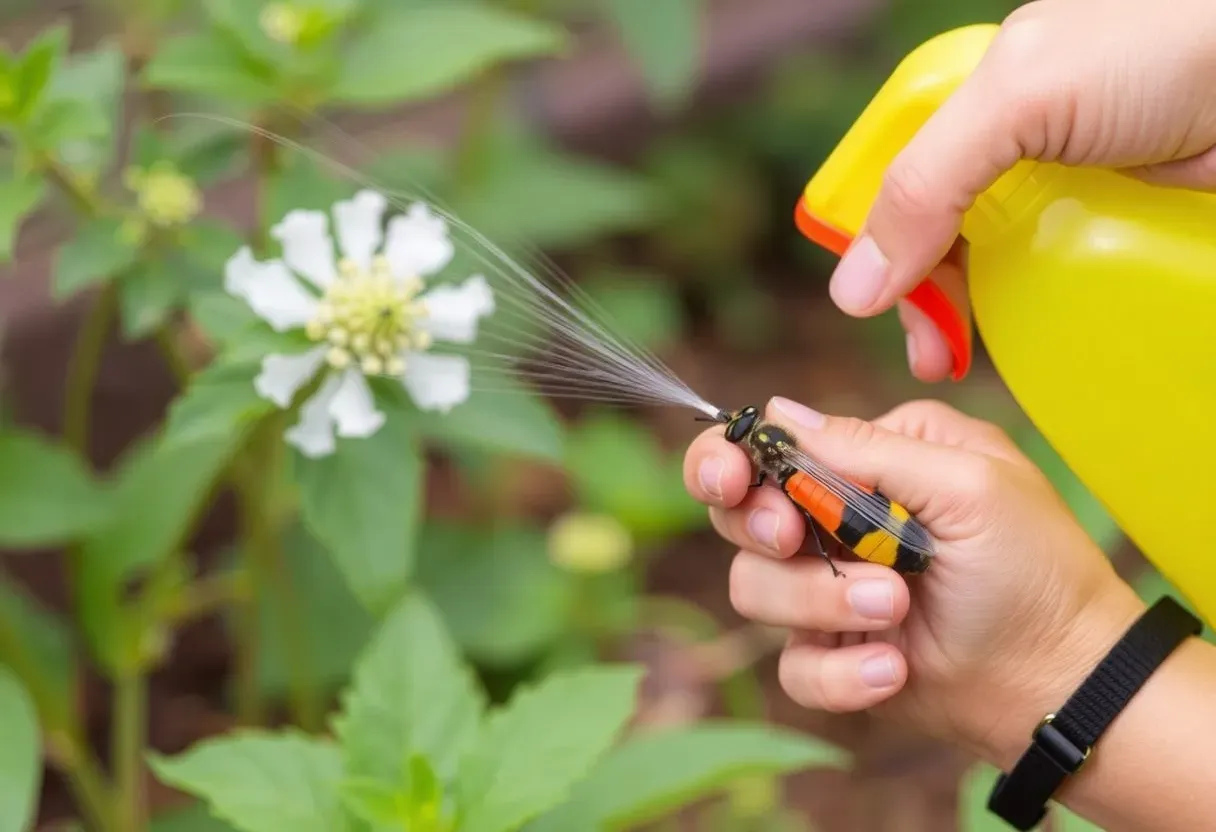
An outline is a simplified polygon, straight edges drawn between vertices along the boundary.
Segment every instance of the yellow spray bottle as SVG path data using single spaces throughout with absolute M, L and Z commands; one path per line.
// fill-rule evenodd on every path
M 963 222 L 970 296 L 977 327 L 995 367 L 1024 411 L 1130 538 L 1211 624 L 1216 624 L 1216 195 L 1149 185 L 1114 171 L 1021 161 L 982 195 Z M 977 65 L 999 27 L 980 24 L 950 31 L 923 44 L 904 59 L 810 182 L 796 208 L 797 226 L 812 240 L 840 255 L 861 229 L 887 167 L 913 135 Z M 928 279 L 907 297 L 937 323 L 952 348 L 956 380 L 966 375 L 971 355 L 970 332 L 940 290 Z

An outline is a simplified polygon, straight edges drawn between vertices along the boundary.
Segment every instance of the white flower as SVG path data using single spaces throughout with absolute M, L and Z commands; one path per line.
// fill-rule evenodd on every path
M 319 457 L 334 452 L 336 437 L 366 437 L 375 434 L 386 418 L 377 408 L 366 375 L 398 378 L 419 408 L 445 412 L 464 401 L 469 393 L 470 364 L 463 356 L 428 353 L 433 340 L 470 344 L 476 337 L 478 320 L 494 311 L 494 298 L 484 277 L 475 274 L 460 285 L 440 285 L 423 294 L 423 279 L 448 265 L 454 252 L 445 221 L 419 202 L 389 222 L 386 235 L 380 231 L 388 200 L 376 192 L 364 190 L 332 207 L 340 258 L 337 262 L 325 212 L 293 210 L 270 232 L 282 245 L 282 260 L 258 262 L 244 246 L 226 264 L 225 289 L 243 300 L 276 331 L 303 329 L 315 346 L 298 354 L 267 354 L 254 384 L 259 395 L 286 409 L 298 391 L 324 372 L 318 390 L 301 406 L 299 422 L 284 434 L 287 441 L 309 457 Z

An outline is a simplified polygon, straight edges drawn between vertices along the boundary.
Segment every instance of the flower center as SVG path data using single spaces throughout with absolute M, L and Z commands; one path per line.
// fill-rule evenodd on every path
M 339 276 L 328 289 L 315 317 L 306 327 L 307 337 L 316 342 L 328 342 L 331 346 L 327 358 L 329 364 L 339 370 L 356 363 L 365 375 L 400 376 L 405 370 L 404 352 L 408 350 L 424 350 L 432 344 L 430 334 L 417 328 L 417 321 L 428 313 L 424 304 L 415 298 L 424 286 L 416 277 L 402 282 L 394 279 L 386 258 L 376 257 L 370 269 L 363 269 L 347 259 L 339 263 Z

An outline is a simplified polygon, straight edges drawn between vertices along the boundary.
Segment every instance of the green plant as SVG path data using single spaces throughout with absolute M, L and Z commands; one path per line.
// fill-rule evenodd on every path
M 32 828 L 43 759 L 67 777 L 83 828 L 111 832 L 185 827 L 255 830 L 388 828 L 482 830 L 630 824 L 654 820 L 745 775 L 772 777 L 804 765 L 844 765 L 836 749 L 749 723 L 712 723 L 656 734 L 627 735 L 641 669 L 597 664 L 601 651 L 655 615 L 636 587 L 640 570 L 564 569 L 546 522 L 488 515 L 469 525 L 429 519 L 424 506 L 433 458 L 455 460 L 475 500 L 491 498 L 500 466 L 527 460 L 572 478 L 575 510 L 623 524 L 627 548 L 656 545 L 705 522 L 680 485 L 678 461 L 629 420 L 598 416 L 571 429 L 542 398 L 522 392 L 500 398 L 475 389 L 455 410 L 383 375 L 410 376 L 391 356 L 336 330 L 357 319 L 299 318 L 284 302 L 338 305 L 291 225 L 324 221 L 348 245 L 342 212 L 366 212 L 374 197 L 315 156 L 269 139 L 268 131 L 298 137 L 327 110 L 384 110 L 454 91 L 470 91 L 474 110 L 459 145 L 439 151 L 406 146 L 355 165 L 390 188 L 425 188 L 512 253 L 575 248 L 655 223 L 670 208 L 647 177 L 562 151 L 501 116 L 504 69 L 511 62 L 561 54 L 571 43 L 556 12 L 506 3 L 357 0 L 207 1 L 198 8 L 169 1 L 111 5 L 123 32 L 86 51 L 68 51 L 69 27 L 50 28 L 19 54 L 0 53 L 0 126 L 7 148 L 0 180 L 0 260 L 9 261 L 26 218 L 50 210 L 70 219 L 70 234 L 54 253 L 53 297 L 87 302 L 64 387 L 61 439 L 6 422 L 0 428 L 0 546 L 25 549 L 63 548 L 71 601 L 67 617 L 48 611 L 13 580 L 0 581 L 0 732 L 5 735 L 0 827 Z M 240 728 L 172 757 L 148 753 L 149 676 L 170 661 L 178 628 L 214 612 L 223 616 L 235 655 L 227 697 Z M 112 336 L 154 343 L 179 387 L 162 423 L 131 445 L 104 476 L 92 470 L 93 395 L 105 343 Z M 596 7 L 615 23 L 662 107 L 674 107 L 690 93 L 697 65 L 696 2 L 658 7 L 616 2 Z M 678 333 L 683 322 L 675 297 L 637 270 L 629 282 L 612 258 L 596 258 L 592 295 L 623 322 L 626 335 L 657 347 Z M 92 746 L 74 693 L 87 666 L 107 680 L 113 709 L 107 762 Z M 216 568 L 200 572 L 195 533 L 221 493 L 234 496 L 239 528 Z M 202 798 L 210 812 L 149 819 L 143 771 L 147 758 L 161 781 Z M 208 214 L 207 186 L 239 178 L 251 184 L 254 221 L 243 229 Z M 472 273 L 471 250 L 458 247 L 438 281 L 472 304 L 477 280 L 444 284 L 444 275 Z M 287 385 L 281 372 L 324 340 L 329 351 L 311 373 Z M 416 332 L 400 320 L 392 335 L 425 352 Z M 476 673 L 509 677 L 492 698 Z M 314 428 L 322 405 L 337 427 Z M 342 383 L 358 393 L 332 405 Z M 290 288 L 273 260 L 288 260 Z M 218 118 L 176 118 L 184 109 Z M 281 714 L 292 727 L 268 730 Z
M 634 707 L 640 670 L 628 665 L 591 667 L 558 673 L 517 691 L 507 704 L 487 710 L 486 699 L 434 608 L 420 596 L 408 595 L 393 608 L 356 662 L 354 680 L 342 697 L 342 709 L 333 721 L 333 739 L 303 735 L 295 729 L 246 731 L 202 743 L 180 756 L 155 758 L 153 767 L 163 780 L 203 798 L 216 816 L 246 832 L 286 829 L 347 829 L 478 830 L 616 828 L 658 818 L 743 776 L 841 764 L 844 758 L 834 747 L 746 723 L 707 725 L 627 738 L 621 735 Z

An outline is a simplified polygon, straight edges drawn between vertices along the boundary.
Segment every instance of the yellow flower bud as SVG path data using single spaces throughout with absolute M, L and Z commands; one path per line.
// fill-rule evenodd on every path
M 141 212 L 148 222 L 159 227 L 167 227 L 184 224 L 193 219 L 201 209 L 201 195 L 193 181 L 179 172 L 173 164 L 159 161 L 148 170 L 128 169 L 124 174 L 124 181 L 128 188 L 134 192 Z
M 290 2 L 275 2 L 264 7 L 259 17 L 259 24 L 263 31 L 271 40 L 290 45 L 298 42 L 305 27 L 305 13 Z
M 601 573 L 614 571 L 623 567 L 631 560 L 633 553 L 633 542 L 631 534 L 620 522 L 610 515 L 581 512 L 571 512 L 556 520 L 549 529 L 548 542 L 549 557 L 555 564 L 569 571 L 584 573 Z

